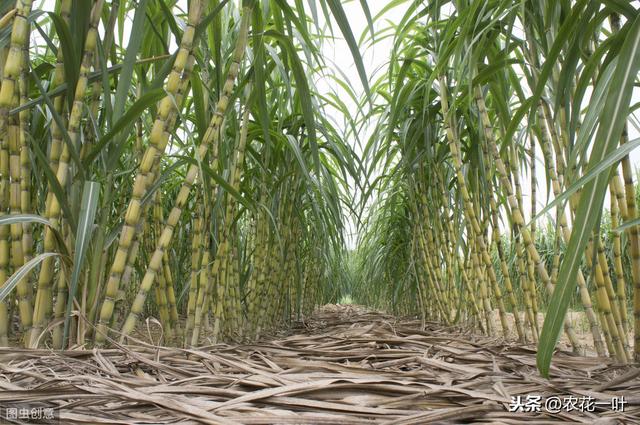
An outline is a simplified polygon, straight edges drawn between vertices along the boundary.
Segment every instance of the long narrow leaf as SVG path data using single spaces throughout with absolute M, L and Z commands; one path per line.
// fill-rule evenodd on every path
M 71 311 L 84 261 L 85 255 L 93 232 L 94 220 L 97 208 L 100 189 L 100 185 L 97 182 L 87 181 L 84 186 L 82 199 L 82 203 L 76 237 L 72 272 L 70 282 L 69 293 L 67 301 L 63 338 L 63 346 L 68 337 L 71 315 Z
M 552 355 L 560 334 L 570 300 L 576 285 L 576 277 L 586 245 L 600 215 L 593 212 L 601 210 L 609 178 L 609 173 L 599 173 L 595 178 L 586 184 L 582 191 L 574 223 L 574 228 L 559 272 L 558 283 L 553 294 L 547 314 L 545 318 L 538 346 L 537 359 L 537 366 L 543 376 L 548 377 Z M 621 50 L 620 57 L 609 90 L 607 99 L 600 117 L 600 124 L 596 137 L 596 142 L 591 153 L 587 169 L 591 169 L 606 158 L 615 148 L 619 141 L 627 118 L 634 84 L 640 65 L 640 15 L 632 24 Z
M 12 291 L 25 276 L 45 259 L 51 257 L 59 256 L 62 254 L 56 253 L 43 253 L 32 259 L 26 263 L 21 267 L 8 279 L 4 283 L 0 289 L 0 302 L 4 300 Z

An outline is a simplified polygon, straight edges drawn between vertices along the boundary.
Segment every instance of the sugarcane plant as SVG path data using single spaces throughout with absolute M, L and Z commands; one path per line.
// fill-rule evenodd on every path
M 376 126 L 363 151 L 369 186 L 359 199 L 366 213 L 357 253 L 356 291 L 363 302 L 373 302 L 406 313 L 419 313 L 424 319 L 475 326 L 483 332 L 538 344 L 538 368 L 547 375 L 551 356 L 562 332 L 575 352 L 608 355 L 621 363 L 640 361 L 640 309 L 638 220 L 631 152 L 640 142 L 629 138 L 628 126 L 635 121 L 632 102 L 640 64 L 640 18 L 634 5 L 615 2 L 564 1 L 477 2 L 458 0 L 430 3 L 396 2 L 408 9 L 402 21 L 378 32 L 395 34 L 387 73 L 374 80 L 374 106 L 366 119 Z M 586 347 L 566 313 L 569 305 L 583 313 L 594 345 Z M 606 193 L 610 193 L 610 205 L 603 205 Z M 636 323 L 631 324 L 630 299 Z M 375 38 L 362 37 L 375 47 Z M 544 168 L 543 181 L 535 170 Z M 540 233 L 541 222 L 550 230 Z
M 316 90 L 315 83 L 327 70 L 320 48 L 334 25 L 348 41 L 365 87 L 368 83 L 356 43 L 340 1 L 326 0 L 308 6 L 280 1 L 155 1 L 56 1 L 54 10 L 41 10 L 37 1 L 0 1 L 0 225 L 0 344 L 58 348 L 102 346 L 118 342 L 134 342 L 152 326 L 158 326 L 156 343 L 191 346 L 228 339 L 257 338 L 312 311 L 318 305 L 340 296 L 329 271 L 344 253 L 344 203 L 349 204 L 348 179 L 358 177 L 358 161 L 344 129 L 355 127 L 345 104 Z M 343 115 L 343 128 L 333 119 Z
M 145 335 L 162 344 L 193 346 L 230 339 L 254 339 L 311 313 L 317 305 L 349 295 L 359 302 L 446 323 L 473 326 L 482 332 L 538 345 L 538 366 L 545 376 L 560 336 L 576 352 L 610 356 L 621 364 L 640 361 L 640 224 L 634 166 L 630 154 L 640 143 L 634 138 L 636 81 L 640 64 L 640 19 L 635 4 L 615 1 L 394 1 L 373 17 L 365 1 L 359 2 L 367 23 L 358 43 L 341 1 L 225 0 L 56 1 L 52 11 L 31 0 L 0 0 L 0 345 L 61 348 L 130 343 Z M 358 94 L 344 74 L 332 73 L 323 55 L 322 44 L 339 32 L 348 46 L 363 90 Z M 388 41 L 394 35 L 386 70 L 368 77 L 360 52 Z M 360 230 L 356 249 L 345 249 L 346 215 L 351 214 Z M 580 311 L 592 342 L 585 344 L 570 309 Z M 344 93 L 320 91 L 315 84 L 321 78 L 332 79 Z M 386 10 L 404 7 L 403 18 L 396 23 L 384 20 Z

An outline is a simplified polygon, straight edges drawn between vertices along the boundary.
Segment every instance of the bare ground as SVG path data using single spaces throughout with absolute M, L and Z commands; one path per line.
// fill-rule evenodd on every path
M 568 311 L 567 316 L 582 347 L 584 354 L 591 356 L 596 356 L 593 340 L 593 336 L 585 313 L 581 311 Z M 510 331 L 507 339 L 515 341 L 518 339 L 513 313 L 506 313 L 507 321 L 509 325 Z M 558 348 L 565 350 L 571 351 L 572 347 L 565 332 L 562 332 L 558 343 Z M 502 336 L 502 331 L 499 312 L 496 308 L 493 312 L 493 321 L 496 333 Z M 544 322 L 544 313 L 539 312 L 537 315 L 538 329 L 541 330 Z M 530 329 L 527 327 L 526 331 L 527 335 L 527 342 L 534 343 Z M 633 344 L 634 338 L 632 331 L 627 334 L 627 344 Z M 523 312 L 519 312 L 520 321 L 524 320 Z M 627 347 L 631 352 L 631 346 Z
M 353 306 L 329 306 L 317 311 L 309 320 L 291 331 L 251 345 L 215 345 L 194 350 L 137 345 L 115 349 L 56 352 L 44 350 L 0 349 L 0 411 L 17 406 L 55 408 L 57 423 L 68 424 L 106 423 L 113 424 L 205 423 L 210 424 L 322 424 L 529 423 L 640 423 L 640 369 L 613 365 L 609 359 L 576 356 L 567 352 L 558 352 L 554 358 L 550 380 L 541 378 L 535 368 L 535 347 L 518 345 L 431 323 L 422 328 L 420 321 L 403 319 Z M 569 398 L 598 401 L 593 412 L 563 409 L 556 413 L 545 412 L 545 401 L 550 397 Z M 508 412 L 513 397 L 541 396 L 541 412 Z M 625 397 L 624 411 L 613 411 L 608 404 L 612 397 Z

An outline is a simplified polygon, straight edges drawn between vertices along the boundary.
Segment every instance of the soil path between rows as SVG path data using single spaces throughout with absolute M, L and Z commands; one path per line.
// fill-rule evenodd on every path
M 161 424 L 169 423 L 246 424 L 315 424 L 538 423 L 640 423 L 640 369 L 613 365 L 609 359 L 577 356 L 561 351 L 554 358 L 550 381 L 540 377 L 535 367 L 535 347 L 523 346 L 432 323 L 422 326 L 419 320 L 401 319 L 355 306 L 328 305 L 291 330 L 258 343 L 234 345 L 220 344 L 195 350 L 146 346 L 128 346 L 121 349 L 54 351 L 38 350 L 0 349 L 0 414 L 15 407 L 54 408 L 58 423 Z M 3 416 L 0 423 L 38 423 L 21 420 L 10 421 Z M 611 406 L 611 399 L 622 400 L 622 406 Z M 523 406 L 514 412 L 509 411 L 517 406 L 518 397 Z M 558 410 L 555 398 L 566 404 Z

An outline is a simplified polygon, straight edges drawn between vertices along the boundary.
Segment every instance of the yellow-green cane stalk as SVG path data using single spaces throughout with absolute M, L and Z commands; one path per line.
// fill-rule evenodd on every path
M 31 200 L 31 172 L 30 153 L 28 144 L 29 130 L 29 110 L 25 108 L 19 112 L 20 163 L 20 209 L 22 213 L 32 213 Z M 31 260 L 33 256 L 33 239 L 31 223 L 23 223 L 22 241 L 24 261 L 27 262 Z M 25 50 L 23 57 L 24 63 L 19 81 L 20 103 L 21 107 L 28 102 L 28 71 L 27 67 L 28 57 L 28 52 Z
M 200 213 L 194 218 L 192 226 L 193 230 L 193 233 L 191 249 L 191 268 L 187 306 L 187 319 L 185 327 L 185 339 L 184 343 L 186 346 L 186 337 L 193 328 L 195 319 L 194 317 L 196 305 L 196 300 L 198 289 L 198 275 L 200 270 L 203 252 L 204 251 L 202 237 L 203 208 L 199 208 Z M 196 201 L 198 201 L 199 197 L 195 196 L 195 201 L 196 205 L 202 205 Z
M 0 278 L 3 283 L 9 278 L 10 245 L 9 240 L 10 233 L 9 225 L 0 225 Z M 10 318 L 6 301 L 0 302 L 0 346 L 4 347 L 8 346 L 8 335 Z M 0 179 L 0 217 L 6 215 L 8 204 L 8 175 L 3 173 Z M 2 159 L 8 156 L 5 149 L 0 149 L 0 164 L 7 165 L 8 161 Z M 13 299 L 10 296 L 9 300 Z
M 8 212 L 9 198 L 9 159 L 8 150 L 6 144 L 0 144 L 0 217 L 4 216 Z M 2 225 L 0 228 L 0 278 L 3 283 L 10 275 L 9 264 L 10 258 L 9 225 Z M 7 300 L 3 300 L 0 304 L 0 346 L 4 347 L 8 346 L 8 336 L 11 316 L 7 307 Z M 8 46 L 5 46 L 0 52 L 0 79 L 3 73 L 4 66 L 8 52 Z M 16 8 L 10 11 L 11 20 L 16 12 Z M 11 296 L 8 302 L 12 302 Z
M 34 322 L 37 323 L 42 320 L 49 312 L 49 307 L 50 303 L 47 300 L 51 299 L 51 292 L 49 286 L 53 279 L 54 258 L 50 257 L 45 259 L 41 267 L 38 279 L 39 283 L 35 301 L 36 309 L 33 313 L 43 317 L 34 317 Z M 51 140 L 49 148 L 49 165 L 53 173 L 56 174 L 58 169 L 60 157 L 63 149 L 63 131 L 55 120 L 51 121 Z M 65 78 L 63 49 L 59 48 L 57 54 L 55 67 L 52 82 L 52 90 L 65 83 Z M 72 4 L 72 0 L 61 0 L 60 5 L 59 14 L 63 21 L 68 25 L 70 21 L 70 15 Z M 64 111 L 66 103 L 64 94 L 55 97 L 53 101 L 55 113 L 64 119 L 67 117 Z M 43 243 L 45 252 L 51 252 L 55 250 L 55 239 L 53 233 L 46 229 Z M 48 184 L 48 190 L 45 205 L 45 216 L 50 211 L 50 207 L 54 194 L 50 184 Z M 52 227 L 59 229 L 59 217 L 58 216 L 47 217 Z M 39 308 L 40 305 L 44 305 L 46 310 L 42 314 Z
M 596 298 L 599 311 L 602 315 L 603 319 L 602 323 L 604 328 L 606 327 L 609 336 L 611 340 L 610 354 L 615 357 L 622 363 L 626 363 L 626 358 L 622 341 L 618 332 L 612 306 L 605 287 L 605 280 L 603 270 L 596 261 L 594 279 L 597 287 Z M 588 248 L 586 254 L 587 258 L 592 254 L 592 248 Z
M 242 338 L 243 334 L 243 317 L 241 301 L 240 274 L 239 265 L 238 242 L 237 240 L 233 245 L 233 252 L 230 259 L 231 263 L 230 270 L 230 279 L 233 291 L 232 292 L 234 314 L 233 315 L 233 321 L 231 324 L 232 328 L 235 332 L 232 336 L 236 338 Z
M 617 301 L 617 297 L 612 284 L 610 271 L 607 258 L 605 252 L 604 241 L 598 234 L 597 238 L 601 240 L 599 240 L 597 252 L 596 277 L 598 277 L 598 272 L 601 271 L 604 281 L 604 289 L 610 304 L 611 311 L 614 321 L 614 327 L 620 341 L 618 345 L 618 355 L 623 363 L 626 363 L 631 357 L 630 353 L 627 352 L 626 347 L 628 346 L 627 335 L 623 330 L 620 310 Z
M 163 262 L 164 278 L 166 282 L 166 297 L 168 305 L 171 326 L 176 338 L 180 338 L 182 335 L 180 324 L 180 320 L 177 308 L 177 305 L 175 293 L 173 276 L 171 272 L 169 261 L 169 255 L 165 251 Z
M 199 282 L 194 315 L 194 319 L 191 336 L 190 343 L 193 346 L 197 345 L 203 318 L 203 315 L 206 319 L 206 311 L 208 307 L 210 299 L 210 293 L 209 295 L 211 269 L 209 249 L 206 249 L 203 254 L 201 267 L 198 278 Z
M 498 209 L 494 198 L 492 197 L 490 201 L 493 223 L 493 240 L 497 250 L 500 263 L 500 267 L 503 278 L 507 299 L 512 309 L 519 341 L 525 342 L 525 334 L 518 309 L 518 304 L 514 293 L 508 266 L 506 260 L 499 229 L 499 218 Z
M 147 294 L 151 287 L 162 262 L 162 258 L 172 238 L 174 230 L 179 220 L 182 210 L 188 199 L 191 189 L 199 172 L 200 168 L 198 164 L 190 165 L 176 199 L 175 204 L 168 217 L 151 259 L 137 295 L 132 305 L 129 315 L 122 328 L 121 335 L 121 341 L 133 331 L 138 317 L 142 311 Z M 223 119 L 228 107 L 235 82 L 240 70 L 240 64 L 246 49 L 251 8 L 244 7 L 238 38 L 226 80 L 212 119 L 197 150 L 196 157 L 200 160 L 205 157 L 210 145 L 217 144 Z
M 222 310 L 227 288 L 227 274 L 229 246 L 229 236 L 235 211 L 235 201 L 230 195 L 227 200 L 224 223 L 226 227 L 223 231 L 223 251 L 220 256 L 215 259 L 221 263 L 220 280 L 217 289 L 217 295 L 214 312 L 214 325 L 212 339 L 213 343 L 216 343 L 220 332 Z M 242 123 L 240 138 L 237 150 L 237 155 L 233 164 L 233 168 L 231 174 L 231 187 L 237 191 L 242 177 L 243 171 L 245 151 L 248 133 L 249 119 L 249 108 L 245 107 Z
M 140 229 L 144 229 L 147 224 L 146 217 L 149 210 L 153 208 L 156 197 L 154 196 L 144 205 L 141 219 L 136 227 L 134 235 L 134 239 L 129 249 L 126 265 L 120 281 L 120 286 L 127 287 L 131 280 L 134 271 L 134 267 L 140 247 L 140 239 L 143 233 Z M 176 104 L 180 105 L 184 97 L 195 61 L 195 56 L 191 53 L 187 61 L 175 98 Z M 147 184 L 147 188 L 156 182 L 159 176 L 160 169 L 157 165 L 160 160 L 160 154 L 155 157 L 156 165 L 153 167 L 155 171 L 149 174 Z M 142 129 L 138 120 L 138 126 L 136 138 L 136 149 L 141 159 L 144 154 L 142 147 Z M 173 114 L 168 123 L 168 128 L 173 128 L 177 119 L 177 114 Z M 122 291 L 116 291 L 116 296 Z
M 73 102 L 67 127 L 70 145 L 77 146 L 79 138 L 81 122 L 85 104 L 85 97 L 87 90 L 89 75 L 99 39 L 98 27 L 102 11 L 104 0 L 97 0 L 90 11 L 89 26 L 85 40 L 78 78 L 75 89 Z M 50 261 L 42 265 L 38 281 L 38 290 L 36 296 L 36 302 L 33 317 L 34 328 L 32 334 L 30 345 L 34 348 L 39 335 L 45 325 L 47 313 L 52 309 L 51 285 L 54 273 L 53 267 L 54 263 Z M 61 187 L 65 187 L 69 176 L 69 162 L 71 153 L 69 144 L 65 143 L 62 148 L 56 173 L 56 178 Z M 60 200 L 55 196 L 51 196 L 46 207 L 45 215 L 52 222 L 57 223 L 60 217 L 61 211 Z M 45 240 L 53 237 L 53 230 L 49 227 L 45 228 Z
M 501 157 L 495 141 L 495 138 L 492 131 L 486 131 L 490 126 L 483 95 L 479 87 L 476 87 L 476 101 L 478 105 L 481 119 L 484 127 L 490 150 L 493 156 L 495 168 L 501 182 L 501 187 L 505 194 L 510 207 L 512 220 L 522 237 L 525 249 L 528 255 L 530 255 L 544 286 L 547 290 L 549 294 L 553 293 L 553 288 L 549 275 L 535 246 L 529 229 L 524 226 L 524 217 L 512 188 L 511 182 L 508 177 L 507 169 Z M 566 318 L 564 324 L 566 333 L 575 350 L 582 351 L 581 345 L 575 336 L 571 322 Z M 595 342 L 597 333 L 594 333 L 594 340 Z
M 116 254 L 111 266 L 95 339 L 98 345 L 104 343 L 107 333 L 107 329 L 114 310 L 114 303 L 130 250 L 143 210 L 142 199 L 146 193 L 156 171 L 158 159 L 164 152 L 171 134 L 177 111 L 176 97 L 180 87 L 182 74 L 189 61 L 195 35 L 195 29 L 200 21 L 202 5 L 200 0 L 192 0 L 189 6 L 189 17 L 172 70 L 167 79 L 165 89 L 168 95 L 161 100 L 151 132 L 148 146 L 140 163 L 139 169 L 134 181 L 132 196 L 125 215 L 125 223 L 121 231 Z
M 21 205 L 21 183 L 22 177 L 21 154 L 21 131 L 18 120 L 16 115 L 9 117 L 8 135 L 10 174 L 9 202 L 11 214 L 17 215 L 22 213 Z M 24 265 L 25 261 L 23 241 L 23 227 L 22 223 L 12 223 L 10 227 L 11 239 L 11 255 L 12 259 L 11 263 L 14 270 L 18 270 Z M 27 276 L 18 285 L 18 292 L 20 296 L 21 304 L 21 311 L 31 316 L 32 312 L 31 300 L 32 290 Z M 24 329 L 28 333 L 30 324 L 23 322 Z M 18 97 L 16 92 L 14 105 L 16 105 Z
M 158 275 L 158 285 L 155 292 L 156 296 L 156 303 L 158 308 L 158 312 L 166 340 L 170 341 L 173 337 L 173 330 L 170 323 L 166 287 L 166 281 L 164 275 L 164 267 Z M 159 241 L 160 234 L 160 230 L 164 222 L 164 218 L 162 213 L 161 192 L 159 191 L 155 194 L 156 200 L 153 210 L 154 219 L 152 223 L 153 228 L 156 229 L 155 242 Z M 166 252 L 164 252 L 162 262 L 164 263 L 166 256 Z
M 0 90 L 0 144 L 9 154 L 7 167 L 2 170 L 3 176 L 8 175 L 9 179 L 9 206 L 12 213 L 21 213 L 21 173 L 20 150 L 20 128 L 17 116 L 9 116 L 9 109 L 19 104 L 19 81 L 25 65 L 25 51 L 28 47 L 30 32 L 28 17 L 31 11 L 32 2 L 28 0 L 17 0 L 11 34 L 9 51 L 4 64 L 2 83 Z M 17 294 L 19 305 L 21 323 L 26 335 L 31 330 L 32 322 L 32 312 L 31 289 L 26 277 L 17 284 Z M 21 223 L 15 223 L 10 226 L 11 240 L 11 263 L 15 271 L 24 264 L 24 254 L 22 242 L 23 227 Z
M 580 297 L 591 331 L 597 353 L 601 356 L 605 356 L 605 351 L 601 335 L 597 318 L 593 310 L 591 302 L 591 297 L 588 290 L 585 279 L 581 271 L 579 270 L 576 278 L 580 293 Z M 560 196 L 561 192 L 561 182 L 552 158 L 551 143 L 545 131 L 541 135 L 540 144 L 545 160 L 546 169 L 547 173 L 550 177 L 552 190 L 555 196 Z M 568 225 L 566 215 L 562 206 L 557 206 L 557 225 L 560 231 L 560 235 L 566 243 L 571 238 L 571 230 Z M 554 258 L 554 264 L 559 264 L 559 258 Z M 559 251 L 554 257 L 559 257 Z
M 627 336 L 629 331 L 629 326 L 627 308 L 626 280 L 625 279 L 622 258 L 622 251 L 621 238 L 619 232 L 611 232 L 612 241 L 613 261 L 614 273 L 616 280 L 616 293 L 618 305 L 620 311 L 620 315 L 623 335 Z M 617 169 L 615 169 L 613 178 L 610 187 L 610 202 L 611 224 L 612 229 L 618 228 L 619 222 L 619 218 L 620 210 L 618 206 L 619 199 L 617 195 L 614 181 L 619 180 L 619 175 Z M 625 338 L 627 342 L 626 350 L 631 352 L 631 347 L 628 338 Z
M 631 275 L 633 280 L 634 296 L 633 300 L 634 318 L 634 360 L 636 363 L 640 362 L 640 225 L 630 226 L 627 230 L 629 237 L 629 248 L 631 259 Z M 622 217 L 625 222 L 638 219 L 638 213 L 635 196 L 632 166 L 628 155 L 621 160 L 622 165 L 626 202 L 626 209 L 627 215 Z M 624 129 L 621 144 L 628 143 L 628 132 Z M 624 209 L 620 208 L 621 212 Z
M 493 264 L 487 250 L 487 245 L 484 240 L 484 236 L 480 227 L 465 180 L 462 170 L 462 163 L 459 150 L 458 143 L 454 128 L 450 121 L 448 106 L 448 102 L 444 79 L 440 77 L 442 115 L 445 119 L 445 125 L 449 147 L 460 190 L 462 195 L 464 206 L 469 222 L 470 236 L 475 239 L 479 252 L 479 260 L 485 265 L 497 302 L 501 306 L 500 309 L 504 314 L 504 306 L 500 289 L 497 283 L 497 278 L 493 269 Z M 508 335 L 508 324 L 502 313 L 501 320 L 505 335 Z

